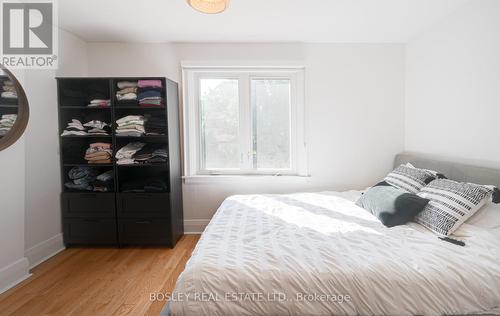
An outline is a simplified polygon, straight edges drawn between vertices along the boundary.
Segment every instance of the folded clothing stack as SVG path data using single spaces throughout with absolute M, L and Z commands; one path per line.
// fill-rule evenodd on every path
M 2 137 L 4 136 L 11 130 L 17 119 L 17 114 L 5 114 L 1 116 L 0 123 L 0 137 Z
M 89 101 L 88 107 L 100 107 L 98 108 L 105 107 L 110 107 L 111 103 L 112 102 L 108 99 L 93 99 Z
M 166 121 L 166 119 L 164 115 L 152 115 L 149 114 L 145 115 L 145 127 L 146 135 L 165 135 L 167 126 Z
M 161 80 L 139 80 L 137 85 L 139 89 L 137 98 L 139 101 L 139 105 L 143 107 L 159 107 L 165 105 L 164 99 L 162 95 L 163 88 Z
M 66 128 L 61 135 L 62 136 L 76 135 L 75 136 L 87 135 L 86 129 L 80 121 L 76 119 L 72 119 L 72 121 L 68 123 Z
M 68 123 L 66 128 L 60 136 L 67 136 L 74 135 L 78 136 L 89 135 L 109 135 L 111 129 L 109 124 L 103 122 L 98 120 L 93 120 L 83 124 L 78 119 L 72 119 L 71 123 Z
M 89 128 L 86 132 L 90 135 L 108 135 L 111 130 L 110 126 L 108 124 L 98 120 L 93 120 L 83 124 L 83 126 Z
M 95 181 L 92 183 L 93 189 L 93 191 L 100 192 L 105 192 L 112 191 L 113 189 L 113 181 L 114 177 L 113 174 L 113 170 L 109 170 L 97 176 Z
M 111 170 L 105 172 L 100 174 L 94 168 L 88 167 L 74 167 L 68 171 L 68 177 L 71 181 L 66 182 L 65 185 L 68 189 L 73 190 L 89 191 L 104 192 L 112 191 L 113 181 L 113 171 Z
M 85 156 L 85 160 L 87 160 L 89 164 L 112 164 L 111 156 L 112 157 L 111 143 L 104 143 L 98 142 L 100 143 L 94 143 L 90 144 L 88 149 L 86 151 Z
M 163 144 L 147 144 L 136 142 L 130 143 L 123 147 L 116 153 L 117 163 L 121 165 L 138 164 L 147 164 L 164 163 L 168 161 L 168 153 Z
M 134 154 L 132 158 L 133 158 L 135 163 L 149 164 L 160 163 L 164 163 L 168 161 L 168 155 L 167 151 L 164 147 L 164 145 L 158 144 L 148 144 Z
M 117 160 L 117 164 L 121 165 L 125 165 L 134 164 L 136 163 L 133 158 L 133 156 L 147 144 L 138 142 L 133 142 L 126 145 L 117 151 L 115 157 Z
M 143 179 L 137 179 L 126 181 L 122 184 L 121 189 L 122 192 L 167 192 L 168 187 L 165 181 L 159 178 L 147 178 Z
M 117 120 L 116 123 L 117 124 L 116 133 L 117 136 L 132 136 L 137 137 L 141 136 L 145 134 L 145 120 L 144 116 L 140 115 L 128 115 Z
M 93 189 L 91 183 L 95 180 L 97 176 L 97 172 L 95 169 L 88 167 L 74 167 L 68 171 L 68 177 L 71 181 L 66 182 L 65 185 L 68 188 L 74 190 L 81 190 L 92 191 Z
M 118 101 L 133 101 L 137 100 L 137 88 L 138 84 L 137 82 L 127 81 L 121 81 L 117 83 L 118 90 L 119 88 L 120 90 L 116 93 L 116 97 Z
M 7 99 L 10 100 L 15 100 L 18 98 L 16 89 L 12 81 L 8 80 L 6 80 L 1 83 L 3 84 L 2 87 L 1 98 Z

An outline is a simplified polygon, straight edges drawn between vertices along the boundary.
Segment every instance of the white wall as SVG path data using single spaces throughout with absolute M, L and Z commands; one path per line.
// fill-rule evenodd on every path
M 24 177 L 25 173 L 24 164 L 25 151 L 24 138 L 21 138 L 12 146 L 0 152 L 0 164 L 2 168 L 0 180 L 0 198 L 1 202 L 0 213 L 0 293 L 13 284 L 28 276 L 28 261 L 25 257 L 24 252 Z
M 56 75 L 87 75 L 87 60 L 86 43 L 64 30 L 59 30 L 59 70 L 27 70 L 14 72 L 26 92 L 30 108 L 30 116 L 26 132 L 14 145 L 0 152 L 0 163 L 2 167 L 0 183 L 0 293 L 29 276 L 29 268 L 63 248 L 61 232 L 61 219 L 59 202 L 60 188 L 57 118 Z
M 175 81 L 179 81 L 180 68 L 176 54 L 171 44 L 148 44 L 134 43 L 130 44 L 124 43 L 88 43 L 88 70 L 90 76 L 112 76 L 116 77 L 121 76 L 162 76 L 167 77 Z
M 379 179 L 391 168 L 394 155 L 404 149 L 404 46 L 396 44 L 162 44 L 154 45 L 99 43 L 89 43 L 89 75 L 166 75 L 179 82 L 179 62 L 183 61 L 267 65 L 300 64 L 306 66 L 306 135 L 308 146 L 310 178 L 299 178 L 247 179 L 226 181 L 184 184 L 184 209 L 187 231 L 199 231 L 209 220 L 223 199 L 229 195 L 260 192 L 275 193 L 310 190 L 362 188 L 372 184 Z
M 23 135 L 15 144 L 4 150 L 0 151 L 0 166 L 2 166 L 0 180 L 0 289 L 0 293 L 28 276 L 28 261 L 25 257 L 24 250 L 24 243 L 25 193 L 24 189 L 25 181 L 25 138 Z M 24 71 L 12 71 L 22 86 L 25 82 Z
M 61 229 L 60 194 L 61 190 L 59 160 L 57 93 L 56 76 L 84 76 L 87 72 L 87 58 L 86 43 L 77 37 L 63 30 L 59 30 L 59 66 L 58 70 L 31 70 L 26 72 L 26 80 L 25 87 L 30 105 L 30 120 L 25 134 L 26 152 L 25 166 L 26 170 L 25 193 L 25 250 L 31 266 L 35 265 L 63 248 Z
M 500 1 L 493 0 L 472 1 L 441 22 L 414 39 L 407 45 L 406 76 L 406 150 L 469 159 L 500 161 L 500 142 L 498 142 L 500 109 Z
M 88 54 L 87 43 L 82 39 L 70 32 L 60 29 L 59 32 L 59 61 L 56 75 L 60 77 L 69 76 L 86 76 L 88 72 Z

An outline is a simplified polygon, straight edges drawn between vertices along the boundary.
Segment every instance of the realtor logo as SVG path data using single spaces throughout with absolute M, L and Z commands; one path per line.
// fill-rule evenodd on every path
M 57 25 L 55 22 L 56 15 L 53 1 L 21 2 L 7 1 L 1 1 L 2 15 L 2 54 L 1 63 L 8 68 L 25 68 L 38 69 L 57 68 L 56 42 L 57 36 Z

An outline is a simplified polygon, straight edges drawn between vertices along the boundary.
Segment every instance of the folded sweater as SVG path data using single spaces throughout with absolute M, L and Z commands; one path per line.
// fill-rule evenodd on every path
M 138 86 L 137 82 L 125 81 L 121 81 L 117 83 L 117 87 L 120 89 L 130 88 L 134 88 Z

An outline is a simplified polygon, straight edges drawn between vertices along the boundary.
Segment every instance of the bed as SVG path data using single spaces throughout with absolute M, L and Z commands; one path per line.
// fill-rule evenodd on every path
M 466 223 L 454 234 L 467 244 L 463 247 L 438 239 L 436 235 L 415 223 L 386 229 L 372 214 L 354 204 L 362 191 L 336 192 L 302 193 L 282 195 L 242 195 L 230 197 L 223 202 L 203 234 L 184 270 L 177 281 L 171 300 L 165 307 L 161 314 L 174 316 L 185 315 L 417 315 L 500 314 L 500 229 L 484 229 Z M 446 162 L 408 154 L 396 156 L 396 163 L 409 162 L 421 168 L 436 168 L 459 180 L 500 186 L 500 170 Z

